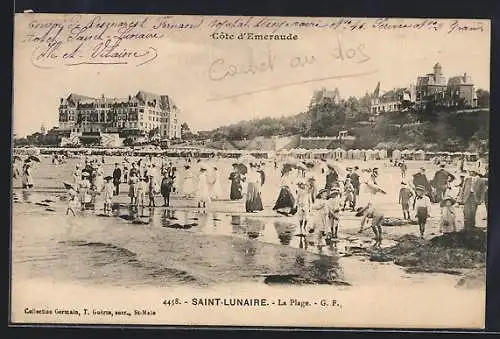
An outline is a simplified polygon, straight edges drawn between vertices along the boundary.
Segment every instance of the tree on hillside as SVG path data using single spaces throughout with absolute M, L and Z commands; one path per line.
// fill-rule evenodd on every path
M 490 99 L 490 95 L 489 91 L 481 89 L 478 89 L 476 92 L 478 107 L 483 108 L 488 108 L 489 106 Z

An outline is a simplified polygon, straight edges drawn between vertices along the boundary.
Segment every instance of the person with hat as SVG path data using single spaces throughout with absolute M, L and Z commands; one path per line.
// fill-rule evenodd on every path
M 325 184 L 325 189 L 330 189 L 335 186 L 336 182 L 337 182 L 339 177 L 337 172 L 336 172 L 334 168 L 333 168 L 327 164 L 327 172 Z
M 435 190 L 436 194 L 436 202 L 440 202 L 444 197 L 449 186 L 451 182 L 455 180 L 455 176 L 448 172 L 445 168 L 445 164 L 441 164 L 439 170 L 435 173 L 434 177 L 431 182 Z
M 328 206 L 329 212 L 328 217 L 329 227 L 330 233 L 332 238 L 337 238 L 337 236 L 340 220 L 341 193 L 341 190 L 337 188 L 332 188 L 330 192 L 328 200 Z
M 120 168 L 118 163 L 115 163 L 115 167 L 112 174 L 113 183 L 115 188 L 115 195 L 119 195 L 120 191 L 120 186 L 122 174 L 122 172 Z
M 413 179 L 412 183 L 414 187 L 420 186 L 424 187 L 424 192 L 426 195 L 431 193 L 432 191 L 431 187 L 425 173 L 425 168 L 421 166 L 420 171 L 413 175 Z
M 78 186 L 79 199 L 81 204 L 81 209 L 84 210 L 86 209 L 86 203 L 90 202 L 90 198 L 89 191 L 91 187 L 90 178 L 90 174 L 86 171 L 82 171 L 82 176 Z
M 446 196 L 440 203 L 441 209 L 440 232 L 445 233 L 457 232 L 456 225 L 456 215 L 454 205 L 456 202 L 454 198 L 450 196 Z
M 410 220 L 410 201 L 413 196 L 413 192 L 412 191 L 407 185 L 405 181 L 401 181 L 401 187 L 399 193 L 399 197 L 398 201 L 402 208 L 403 214 L 403 219 L 408 220 Z
M 261 179 L 260 175 L 256 170 L 256 164 L 251 163 L 246 177 L 247 183 L 247 187 L 245 207 L 247 213 L 252 213 L 258 211 L 263 211 L 263 206 L 261 196 L 260 185 Z
M 352 183 L 351 178 L 347 178 L 344 187 L 344 201 L 342 210 L 345 211 L 346 205 L 347 205 L 351 208 L 351 212 L 355 210 L 354 201 L 355 189 Z
M 145 195 L 147 190 L 147 186 L 148 182 L 149 182 L 148 177 L 140 177 L 137 183 L 136 188 L 137 197 L 136 198 L 136 208 L 140 207 L 144 209 Z
M 207 180 L 207 170 L 206 166 L 202 164 L 200 167 L 200 170 L 198 178 L 198 185 L 196 195 L 198 208 L 202 208 L 204 211 L 207 207 L 207 204 L 211 201 L 209 188 Z
M 298 188 L 297 193 L 297 213 L 299 221 L 300 232 L 301 236 L 305 232 L 307 225 L 312 203 L 312 199 L 311 195 L 310 186 L 308 187 L 305 182 L 301 180 L 297 184 Z
M 242 184 L 243 178 L 241 174 L 239 168 L 239 166 L 236 162 L 232 164 L 233 170 L 230 174 L 228 179 L 231 181 L 230 190 L 230 199 L 234 201 L 234 200 L 238 200 L 242 199 Z
M 427 220 L 430 216 L 431 204 L 430 198 L 426 195 L 425 196 L 426 191 L 425 187 L 421 185 L 417 185 L 415 188 L 416 193 L 416 197 L 413 204 L 413 208 L 416 213 L 417 222 L 419 226 L 420 236 L 423 240 L 425 231 Z
M 330 189 L 321 189 L 315 198 L 315 202 L 311 205 L 311 211 L 313 214 L 312 222 L 308 230 L 309 233 L 316 233 L 317 246 L 320 247 L 323 245 L 323 238 L 328 230 L 329 230 L 330 222 L 329 218 L 330 210 L 328 203 L 328 199 L 330 195 Z
M 397 165 L 400 167 L 401 174 L 401 178 L 405 178 L 406 176 L 407 170 L 408 168 L 406 163 L 403 158 L 403 160 Z
M 185 169 L 184 173 L 182 189 L 182 194 L 183 194 L 185 198 L 192 198 L 194 194 L 195 190 L 194 176 L 193 175 L 190 165 L 185 165 L 184 168 Z
M 114 178 L 111 176 L 107 176 L 104 178 L 105 182 L 105 183 L 103 187 L 102 194 L 104 202 L 104 214 L 107 215 L 111 215 L 112 209 L 112 199 L 115 192 L 115 187 L 112 181 Z
M 81 176 L 82 172 L 79 164 L 76 164 L 75 169 L 72 174 L 73 178 L 73 183 L 76 184 L 81 180 Z
M 293 169 L 291 165 L 287 164 L 283 165 L 280 187 L 280 191 L 273 208 L 274 211 L 285 216 L 290 216 L 294 215 L 297 211 L 296 200 L 296 179 L 292 171 Z
M 353 209 L 355 209 L 359 198 L 360 188 L 361 184 L 359 172 L 359 167 L 355 166 L 351 174 L 350 175 L 351 182 L 354 188 L 354 193 L 352 205 L 353 205 Z
M 33 188 L 34 184 L 33 181 L 31 165 L 31 161 L 29 160 L 30 159 L 26 160 L 24 165 L 23 167 L 22 186 L 23 189 L 29 189 Z
M 176 177 L 174 167 L 172 167 L 171 170 L 167 171 L 163 171 L 163 177 L 160 186 L 160 192 L 164 199 L 164 205 L 165 207 L 169 207 L 170 201 L 170 195 L 172 191 L 174 184 L 175 179 Z
M 149 202 L 148 207 L 156 207 L 155 202 L 155 197 L 157 189 L 155 175 L 154 176 L 154 171 L 150 171 L 147 178 L 148 192 L 148 196 Z
M 484 193 L 486 189 L 486 179 L 479 177 L 476 169 L 473 168 L 469 170 L 470 176 L 465 178 L 463 186 L 461 188 L 459 195 L 459 203 L 464 206 L 463 210 L 464 216 L 464 229 L 468 230 L 475 227 L 476 219 L 477 208 L 482 202 L 484 198 Z

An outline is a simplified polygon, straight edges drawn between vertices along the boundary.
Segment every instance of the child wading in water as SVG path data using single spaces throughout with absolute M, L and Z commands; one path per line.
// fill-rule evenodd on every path
M 340 190 L 334 187 L 331 191 L 329 199 L 329 219 L 331 235 L 332 238 L 337 238 L 338 231 L 340 219 L 340 207 L 341 201 Z
M 300 230 L 301 235 L 305 234 L 307 224 L 312 203 L 311 191 L 310 187 L 308 188 L 304 182 L 300 181 L 298 184 L 297 201 L 298 211 L 298 215 Z
M 70 211 L 74 217 L 76 215 L 75 210 L 79 205 L 78 196 L 77 198 L 78 193 L 73 187 L 69 189 L 68 194 L 68 204 L 66 212 L 66 215 L 68 215 Z
M 401 205 L 403 213 L 403 218 L 406 220 L 410 220 L 410 213 L 409 211 L 410 201 L 413 196 L 413 192 L 411 190 L 406 184 L 403 180 L 401 183 L 401 188 L 399 194 L 399 202 Z
M 431 202 L 428 196 L 425 195 L 425 187 L 420 185 L 415 186 L 416 196 L 413 206 L 413 208 L 416 212 L 416 216 L 419 227 L 420 235 L 422 239 L 424 238 L 425 228 L 428 219 L 430 214 Z

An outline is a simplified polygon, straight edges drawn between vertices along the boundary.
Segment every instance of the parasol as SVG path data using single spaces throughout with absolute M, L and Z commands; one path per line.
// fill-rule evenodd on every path
M 299 162 L 295 164 L 295 168 L 299 169 L 300 170 L 306 170 L 309 168 L 306 165 L 300 162 Z
M 68 182 L 63 182 L 64 185 L 66 189 L 75 189 L 75 190 L 77 189 L 75 184 Z
M 41 161 L 37 156 L 31 155 L 30 155 L 28 159 L 32 161 L 38 162 L 42 162 Z

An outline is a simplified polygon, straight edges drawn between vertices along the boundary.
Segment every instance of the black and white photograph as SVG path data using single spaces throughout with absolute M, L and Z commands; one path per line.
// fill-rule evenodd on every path
M 190 16 L 20 13 L 15 15 L 11 179 L 11 320 L 13 324 L 162 325 L 385 328 L 444 328 L 481 329 L 485 328 L 486 252 L 488 223 L 489 124 L 490 110 L 490 21 L 481 19 Z

